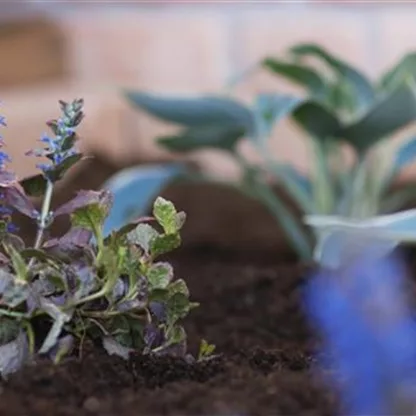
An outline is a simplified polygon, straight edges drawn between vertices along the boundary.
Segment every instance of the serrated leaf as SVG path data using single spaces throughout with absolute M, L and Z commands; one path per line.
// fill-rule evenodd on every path
M 164 262 L 159 262 L 152 265 L 149 269 L 147 276 L 151 289 L 163 289 L 167 287 L 173 278 L 173 270 L 172 266 L 168 263 Z
M 172 234 L 158 235 L 151 241 L 150 246 L 150 254 L 155 258 L 161 255 L 169 252 L 179 247 L 181 243 L 181 237 L 177 232 L 176 234 Z
M 98 204 L 93 204 L 79 209 L 74 212 L 71 216 L 71 223 L 75 226 L 82 227 L 91 230 L 96 235 L 97 230 L 100 229 L 105 219 L 107 214 L 105 210 L 102 206 Z
M 128 235 L 128 241 L 134 244 L 138 245 L 143 249 L 146 254 L 149 254 L 151 245 L 151 243 L 155 238 L 159 236 L 159 233 L 151 226 L 147 224 L 139 224 L 135 230 L 131 231 Z
M 134 221 L 141 216 L 145 215 L 156 197 L 167 186 L 173 181 L 185 173 L 186 169 L 185 165 L 181 163 L 169 163 L 169 164 L 145 166 L 137 166 L 122 170 L 112 177 L 103 185 L 103 189 L 106 189 L 112 192 L 114 201 L 108 216 L 104 224 L 103 231 L 104 236 L 109 235 L 112 231 L 119 230 L 130 222 Z
M 8 187 L 3 190 L 5 200 L 8 205 L 12 207 L 16 210 L 25 215 L 31 218 L 37 218 L 38 214 L 39 214 L 31 200 L 15 186 L 11 187 Z
M 40 197 L 44 195 L 46 190 L 47 185 L 47 181 L 43 175 L 39 174 L 22 180 L 19 182 L 22 187 L 27 195 L 34 197 Z
M 165 136 L 157 139 L 157 143 L 168 150 L 174 152 L 184 153 L 204 149 L 216 149 L 233 152 L 236 146 L 244 136 L 248 135 L 251 136 L 246 128 L 241 126 L 227 125 L 211 125 L 207 126 L 200 126 L 188 129 L 174 136 Z
M 335 71 L 340 75 L 345 82 L 351 87 L 358 109 L 363 109 L 368 107 L 375 99 L 375 92 L 370 82 L 361 72 L 347 64 L 347 63 L 329 53 L 318 45 L 310 43 L 312 44 L 301 44 L 293 47 L 289 50 L 292 54 L 298 57 L 313 56 L 321 59 L 325 62 Z
M 190 293 L 185 281 L 182 279 L 178 279 L 173 282 L 169 284 L 168 288 L 169 294 L 169 296 L 172 296 L 177 293 L 180 293 L 188 297 Z
M 166 306 L 166 312 L 168 325 L 171 326 L 180 319 L 184 318 L 188 314 L 190 310 L 190 303 L 188 297 L 182 293 L 177 292 L 168 299 Z
M 170 295 L 170 293 L 168 289 L 163 289 L 157 288 L 159 289 L 152 289 L 149 294 L 149 302 L 166 302 L 168 299 Z
M 214 125 L 228 125 L 244 127 L 248 130 L 251 130 L 253 126 L 253 120 L 251 111 L 243 105 L 232 99 L 219 97 L 198 97 L 194 98 L 172 97 L 166 97 L 147 94 L 140 92 L 126 91 L 125 95 L 131 103 L 152 115 L 163 120 L 184 125 L 190 127 L 198 127 Z
M 177 212 L 175 207 L 173 203 L 161 197 L 158 197 L 155 202 L 153 208 L 153 214 L 156 219 L 163 229 L 166 234 L 173 234 L 178 231 L 177 226 Z
M 274 73 L 283 77 L 307 89 L 318 99 L 324 99 L 327 93 L 327 85 L 323 78 L 313 69 L 304 65 L 292 63 L 287 63 L 274 58 L 266 58 L 263 62 L 263 66 Z

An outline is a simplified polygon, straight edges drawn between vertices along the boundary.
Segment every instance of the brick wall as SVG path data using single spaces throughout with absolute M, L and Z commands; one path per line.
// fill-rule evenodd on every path
M 230 77 L 267 55 L 277 55 L 296 42 L 305 41 L 318 42 L 374 77 L 394 63 L 402 54 L 416 48 L 416 10 L 415 6 L 395 3 L 373 5 L 361 3 L 336 1 L 270 2 L 192 2 L 151 2 L 91 4 L 73 1 L 64 3 L 39 3 L 40 13 L 47 13 L 64 34 L 67 60 L 66 76 L 60 80 L 46 81 L 0 91 L 1 99 L 5 104 L 4 112 L 10 121 L 7 136 L 10 151 L 15 157 L 15 168 L 22 176 L 32 174 L 35 167 L 20 156 L 21 150 L 33 146 L 44 129 L 43 122 L 57 113 L 56 100 L 85 96 L 87 117 L 83 129 L 83 146 L 89 150 L 103 153 L 118 162 L 134 159 L 157 160 L 168 156 L 153 144 L 153 136 L 172 129 L 129 108 L 119 95 L 119 89 L 126 86 L 157 92 L 178 92 L 195 93 L 220 91 Z M 293 162 L 303 169 L 308 169 L 308 149 L 302 136 L 289 122 L 283 122 L 277 130 L 273 142 L 273 150 L 280 158 Z M 290 87 L 263 73 L 255 73 L 234 91 L 237 96 L 246 101 L 262 90 L 288 91 Z M 211 152 L 204 152 L 196 157 L 209 168 L 234 175 L 235 169 L 229 161 Z M 243 147 L 249 157 L 256 157 L 246 143 Z

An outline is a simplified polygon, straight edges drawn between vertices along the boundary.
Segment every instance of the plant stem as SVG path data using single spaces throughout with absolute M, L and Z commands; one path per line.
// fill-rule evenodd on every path
M 47 225 L 46 221 L 49 213 L 51 204 L 53 189 L 53 183 L 49 180 L 47 180 L 46 192 L 44 197 L 41 211 L 41 215 L 38 226 L 38 229 L 34 246 L 35 249 L 39 249 L 42 243 L 43 235 L 44 235 L 44 231 Z

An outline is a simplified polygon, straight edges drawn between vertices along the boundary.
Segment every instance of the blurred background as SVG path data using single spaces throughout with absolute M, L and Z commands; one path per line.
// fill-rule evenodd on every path
M 35 173 L 34 162 L 23 155 L 23 151 L 33 147 L 46 128 L 45 121 L 60 114 L 57 101 L 83 97 L 87 116 L 81 130 L 82 148 L 120 165 L 143 161 L 152 162 L 172 157 L 156 147 L 153 141 L 155 136 L 172 128 L 139 113 L 128 105 L 122 97 L 121 88 L 128 87 L 163 93 L 215 93 L 223 91 L 229 79 L 266 56 L 279 56 L 290 46 L 298 42 L 317 42 L 353 65 L 357 65 L 373 78 L 388 69 L 405 53 L 416 49 L 416 5 L 403 2 L 377 3 L 329 1 L 210 3 L 164 1 L 160 2 L 93 2 L 72 0 L 65 2 L 42 1 L 27 3 L 18 1 L 0 2 L 0 87 L 1 113 L 7 117 L 8 125 L 6 136 L 8 148 L 14 159 L 14 169 L 22 177 Z M 302 169 L 308 169 L 308 151 L 300 133 L 287 121 L 276 129 L 273 148 L 278 157 L 293 163 Z M 286 91 L 294 89 L 269 75 L 261 72 L 251 75 L 235 89 L 235 95 L 248 102 L 260 91 Z M 200 151 L 194 158 L 210 169 L 232 175 L 236 172 L 223 156 Z M 255 157 L 247 147 L 249 157 Z

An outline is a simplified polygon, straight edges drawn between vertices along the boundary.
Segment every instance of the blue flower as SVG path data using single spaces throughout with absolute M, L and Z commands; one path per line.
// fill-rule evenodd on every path
M 47 135 L 43 135 L 40 141 L 46 144 L 46 149 L 38 149 L 29 153 L 36 156 L 47 156 L 51 162 L 50 164 L 38 164 L 37 166 L 48 179 L 53 180 L 51 173 L 57 166 L 61 164 L 69 157 L 79 152 L 74 148 L 74 143 L 77 138 L 73 136 L 75 132 L 75 126 L 79 124 L 79 120 L 83 117 L 82 108 L 83 100 L 76 100 L 69 104 L 62 102 L 62 110 L 65 115 L 57 120 L 53 120 L 48 123 L 55 135 L 55 137 L 51 137 Z M 69 138 L 72 140 L 65 140 Z M 71 148 L 67 149 L 69 145 Z
M 19 231 L 19 227 L 18 227 L 14 224 L 12 222 L 8 222 L 7 225 L 6 229 L 7 233 L 15 233 Z
M 388 258 L 378 260 L 365 258 L 337 274 L 322 271 L 312 278 L 307 286 L 305 300 L 306 308 L 311 322 L 323 337 L 322 365 L 329 368 L 332 372 L 328 382 L 337 385 L 346 412 L 351 415 L 375 414 L 379 415 L 398 414 L 400 409 L 415 409 L 416 369 L 416 322 L 413 317 L 406 297 L 405 284 L 405 273 L 398 259 Z

